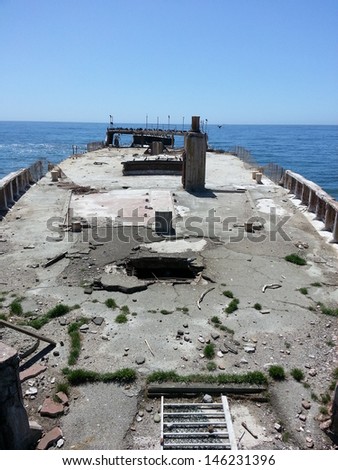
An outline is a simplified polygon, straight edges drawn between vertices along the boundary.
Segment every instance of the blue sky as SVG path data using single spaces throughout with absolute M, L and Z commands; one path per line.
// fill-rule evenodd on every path
M 192 115 L 199 115 L 210 123 L 243 124 L 338 124 L 338 0 L 54 0 L 0 0 L 0 120 L 20 120 L 106 122 L 112 113 L 115 122 L 144 122 L 148 114 L 148 122 L 166 122 L 169 114 L 171 123 L 181 123 L 184 115 L 187 123 Z

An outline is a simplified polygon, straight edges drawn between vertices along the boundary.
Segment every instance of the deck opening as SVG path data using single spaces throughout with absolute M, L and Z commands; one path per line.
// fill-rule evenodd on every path
M 203 266 L 194 264 L 194 258 L 170 257 L 160 257 L 145 257 L 130 259 L 125 263 L 125 268 L 128 275 L 137 277 L 144 280 L 194 280 L 203 269 Z

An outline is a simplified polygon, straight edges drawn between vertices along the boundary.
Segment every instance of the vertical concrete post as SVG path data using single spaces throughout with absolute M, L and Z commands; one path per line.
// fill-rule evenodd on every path
M 13 192 L 12 181 L 10 181 L 6 184 L 5 189 L 6 193 L 7 205 L 8 207 L 14 204 L 15 201 L 14 200 Z
M 200 131 L 199 116 L 192 116 L 192 128 L 186 135 L 184 141 L 184 156 L 183 167 L 184 165 L 183 174 L 183 187 L 188 191 L 203 190 L 205 186 L 206 162 L 207 139 L 205 134 Z
M 335 212 L 333 207 L 327 202 L 326 204 L 325 215 L 324 224 L 325 222 L 325 230 L 330 231 L 332 231 L 334 223 L 335 216 Z
M 303 184 L 302 182 L 297 180 L 296 183 L 295 194 L 298 199 L 301 199 L 302 194 L 303 190 Z
M 2 211 L 6 211 L 8 210 L 7 201 L 6 192 L 5 187 L 1 187 L 0 190 L 0 210 Z
M 290 191 L 291 187 L 291 177 L 287 170 L 285 173 L 284 180 L 284 187 L 288 190 Z
M 294 194 L 295 194 L 296 190 L 295 192 L 297 181 L 294 177 L 294 176 L 291 175 L 290 190 L 291 193 Z
M 333 235 L 332 243 L 338 243 L 338 212 L 335 213 L 335 218 L 333 226 L 333 231 L 332 229 Z
M 23 174 L 24 186 L 24 191 L 28 189 L 30 185 L 29 178 L 29 171 L 26 169 L 25 169 Z
M 310 192 L 309 187 L 304 182 L 303 187 L 303 188 L 301 196 L 301 200 L 304 205 L 308 205 Z
M 158 155 L 162 153 L 163 153 L 163 143 L 160 141 L 153 141 L 151 144 L 151 154 L 154 155 Z
M 59 174 L 58 170 L 53 169 L 51 172 L 51 178 L 53 182 L 57 182 L 59 178 Z
M 317 200 L 316 215 L 316 219 L 322 221 L 324 221 L 325 217 L 325 214 L 326 202 L 319 196 Z
M 314 212 L 316 211 L 317 201 L 317 197 L 316 192 L 312 189 L 310 189 L 309 200 L 308 207 L 308 211 L 310 212 Z
M 5 450 L 23 450 L 28 449 L 31 443 L 31 433 L 27 414 L 23 404 L 22 393 L 19 377 L 19 360 L 17 351 L 0 341 L 0 433 L 0 449 Z

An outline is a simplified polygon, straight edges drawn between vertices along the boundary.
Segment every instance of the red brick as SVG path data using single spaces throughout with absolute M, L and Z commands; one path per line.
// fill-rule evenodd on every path
M 63 435 L 62 431 L 59 427 L 55 427 L 50 431 L 46 433 L 44 437 L 40 440 L 36 448 L 38 450 L 43 450 L 47 449 L 51 446 L 61 438 L 63 437 Z
M 55 402 L 50 398 L 46 398 L 43 404 L 40 412 L 41 416 L 45 416 L 53 418 L 63 414 L 64 408 L 63 404 Z
M 68 405 L 69 403 L 69 399 L 67 395 L 63 392 L 59 391 L 61 392 L 56 393 L 56 395 L 60 400 L 63 405 Z
M 21 372 L 20 373 L 20 381 L 23 382 L 28 379 L 35 377 L 46 370 L 48 368 L 45 366 L 43 366 L 39 364 L 36 364 Z

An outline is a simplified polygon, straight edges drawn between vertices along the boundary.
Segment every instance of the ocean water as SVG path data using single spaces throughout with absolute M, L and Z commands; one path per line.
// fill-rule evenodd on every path
M 248 149 L 259 165 L 264 165 L 270 163 L 276 163 L 286 169 L 292 170 L 313 181 L 338 200 L 338 126 L 280 125 L 208 125 L 204 129 L 208 134 L 208 141 L 210 146 L 216 149 L 228 150 L 236 146 L 241 146 Z M 58 163 L 74 152 L 85 151 L 87 142 L 104 141 L 107 123 L 22 122 L 2 122 L 0 124 L 0 179 L 12 171 L 27 167 L 38 159 L 45 159 L 49 162 Z M 145 127 L 145 124 L 124 124 L 117 123 L 122 127 Z M 121 145 L 130 145 L 130 137 L 122 137 Z M 181 146 L 183 142 L 182 138 L 176 138 L 176 146 Z M 182 125 L 171 124 L 170 128 L 182 129 Z M 148 124 L 148 128 L 157 126 Z M 188 130 L 187 123 L 184 130 Z

